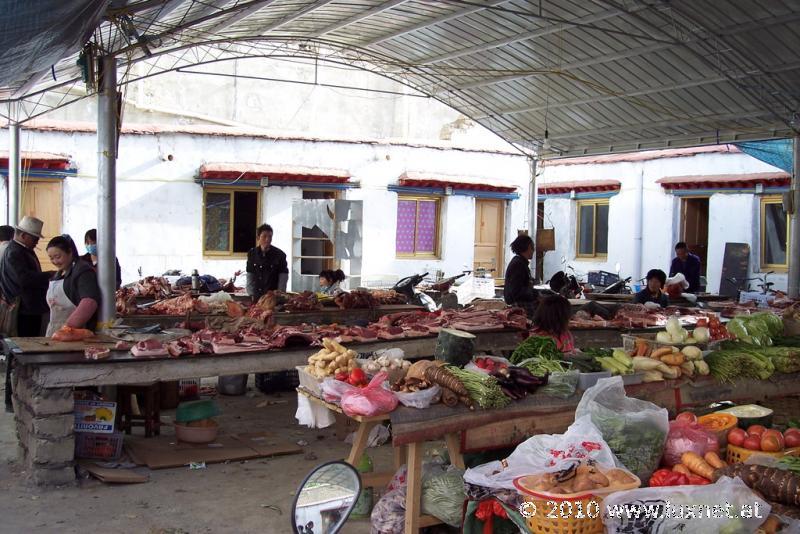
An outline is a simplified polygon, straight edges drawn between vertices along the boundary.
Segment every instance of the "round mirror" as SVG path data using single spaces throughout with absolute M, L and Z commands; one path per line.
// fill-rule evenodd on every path
M 295 534 L 334 534 L 340 531 L 353 510 L 361 490 L 361 481 L 358 473 L 350 464 L 340 461 L 320 465 L 306 477 L 296 494 L 291 515 L 293 519 L 292 527 Z
M 615 265 L 615 269 L 616 273 L 619 273 L 621 270 L 621 265 L 618 261 Z

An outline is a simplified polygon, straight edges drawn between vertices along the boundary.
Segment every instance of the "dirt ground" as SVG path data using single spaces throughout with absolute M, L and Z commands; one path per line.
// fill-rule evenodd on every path
M 0 533 L 48 533 L 99 532 L 164 534 L 193 533 L 292 533 L 290 513 L 294 494 L 303 478 L 316 466 L 327 461 L 345 458 L 350 446 L 336 438 L 332 428 L 317 430 L 299 426 L 294 418 L 296 407 L 296 393 L 264 395 L 254 388 L 252 374 L 247 395 L 236 397 L 217 396 L 223 414 L 217 420 L 226 432 L 270 431 L 281 441 L 292 443 L 302 440 L 308 443 L 302 454 L 224 464 L 209 464 L 206 469 L 192 470 L 185 468 L 154 470 L 139 468 L 141 472 L 149 474 L 149 483 L 111 486 L 93 479 L 81 480 L 75 486 L 43 490 L 30 485 L 16 460 L 16 439 L 12 414 L 0 413 Z M 376 468 L 390 469 L 392 460 L 391 446 L 367 449 Z M 369 520 L 350 520 L 342 532 L 356 534 L 369 533 Z M 162 421 L 171 420 L 172 412 L 162 412 Z M 172 434 L 172 427 L 162 427 L 162 434 Z M 265 399 L 279 402 L 274 404 L 264 403 Z M 217 383 L 207 379 L 204 385 Z M 142 428 L 133 431 L 141 434 Z

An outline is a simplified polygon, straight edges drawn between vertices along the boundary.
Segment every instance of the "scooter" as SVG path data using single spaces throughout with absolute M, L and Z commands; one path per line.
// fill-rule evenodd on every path
M 397 282 L 392 289 L 398 293 L 405 296 L 410 304 L 424 307 L 431 312 L 436 311 L 438 307 L 432 298 L 422 292 L 416 290 L 416 286 L 420 284 L 429 273 L 427 272 L 421 275 L 413 275 L 402 279 Z
M 296 492 L 290 517 L 292 532 L 296 534 L 336 534 L 341 531 L 357 503 L 362 485 L 360 476 L 354 467 L 344 461 L 334 461 L 320 465 L 307 475 Z

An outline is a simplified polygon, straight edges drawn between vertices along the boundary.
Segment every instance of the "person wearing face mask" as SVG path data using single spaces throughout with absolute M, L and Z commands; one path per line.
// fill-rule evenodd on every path
M 63 326 L 93 330 L 97 322 L 97 311 L 101 298 L 95 270 L 79 257 L 75 243 L 68 234 L 54 237 L 47 245 L 47 253 L 52 263 L 58 270 L 49 283 L 46 300 L 50 308 L 50 320 L 46 334 L 49 338 Z
M 96 269 L 98 259 L 97 244 L 97 229 L 91 229 L 86 232 L 84 240 L 87 252 L 87 253 L 79 258 L 87 262 Z M 121 268 L 118 259 L 115 258 L 116 280 L 116 289 L 119 289 L 121 285 Z

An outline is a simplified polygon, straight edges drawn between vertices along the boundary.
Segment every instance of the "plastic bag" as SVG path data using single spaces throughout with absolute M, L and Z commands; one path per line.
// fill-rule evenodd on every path
M 369 433 L 366 446 L 370 448 L 380 446 L 387 442 L 391 436 L 387 427 L 382 425 L 375 425 Z M 356 436 L 356 432 L 350 432 L 345 439 L 345 443 L 352 444 L 354 443 Z
M 544 394 L 552 397 L 566 399 L 573 396 L 577 388 L 580 376 L 579 371 L 570 371 L 566 372 L 554 372 L 549 375 L 547 385 L 537 390 Z
M 370 518 L 370 534 L 394 534 L 398 532 L 403 532 L 404 528 L 405 515 L 406 485 L 387 492 L 373 507 Z
M 511 366 L 510 361 L 505 358 L 485 355 L 483 356 L 477 356 L 464 367 L 465 370 L 486 374 L 490 374 L 491 371 L 480 367 L 475 363 L 475 358 L 480 358 L 493 360 L 499 364 L 503 364 L 507 366 Z
M 397 398 L 404 406 L 422 409 L 427 408 L 438 401 L 441 395 L 441 389 L 437 384 L 427 389 L 414 392 L 401 392 L 395 391 L 394 394 Z
M 344 413 L 349 416 L 358 415 L 367 417 L 381 415 L 394 411 L 399 401 L 392 391 L 385 389 L 383 385 L 387 378 L 387 373 L 381 372 L 376 375 L 365 388 L 350 390 L 343 392 L 341 399 L 341 406 Z
M 317 403 L 311 403 L 307 397 L 298 393 L 298 405 L 295 416 L 299 424 L 311 428 L 325 428 L 335 424 L 335 418 L 329 409 Z
M 643 488 L 613 493 L 604 497 L 602 507 L 604 524 L 608 534 L 647 534 L 673 532 L 680 532 L 696 534 L 716 534 L 720 533 L 737 534 L 754 533 L 769 514 L 770 505 L 755 495 L 741 480 L 722 477 L 714 484 L 698 486 L 680 486 Z
M 424 514 L 433 516 L 454 527 L 461 527 L 463 510 L 464 501 L 466 497 L 463 480 L 463 470 L 454 469 L 445 473 L 429 477 L 423 481 L 421 507 Z
M 642 480 L 648 480 L 660 463 L 669 427 L 667 410 L 647 401 L 626 397 L 623 380 L 618 376 L 599 380 L 596 385 L 585 391 L 576 410 L 576 417 L 590 416 L 620 463 Z
M 490 462 L 467 470 L 464 476 L 466 482 L 488 488 L 502 488 L 514 490 L 513 480 L 517 477 L 543 471 L 550 472 L 559 470 L 576 458 L 593 458 L 599 465 L 611 468 L 616 466 L 615 458 L 599 430 L 588 416 L 578 417 L 563 435 L 536 435 L 521 443 L 506 460 Z
M 323 394 L 323 399 L 328 402 L 335 403 L 340 403 L 341 399 L 345 392 L 359 390 L 359 388 L 351 385 L 346 382 L 332 378 L 326 378 L 319 384 Z
M 677 464 L 681 463 L 681 455 L 686 452 L 694 452 L 702 457 L 707 452 L 716 452 L 720 449 L 717 437 L 697 423 L 692 424 L 679 421 L 671 421 L 669 424 L 669 430 L 664 449 L 663 462 L 666 466 L 671 467 Z

